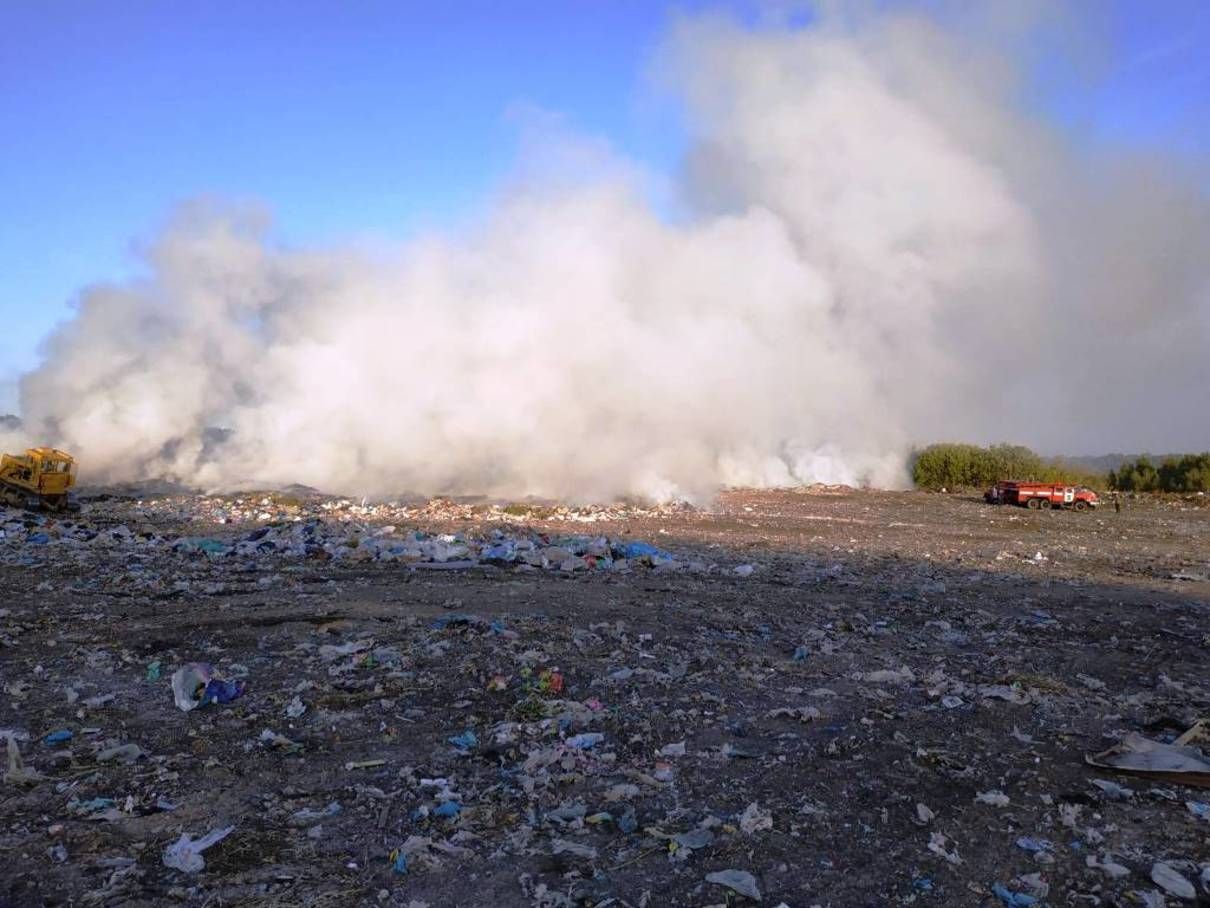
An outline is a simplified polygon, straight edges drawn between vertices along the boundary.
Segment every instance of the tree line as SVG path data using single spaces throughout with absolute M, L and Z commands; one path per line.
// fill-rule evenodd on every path
M 1146 454 L 1139 457 L 1134 461 L 1108 473 L 1108 484 L 1111 489 L 1138 492 L 1210 492 L 1210 452 L 1165 457 L 1157 467 Z
M 989 486 L 1000 480 L 1011 479 L 1060 483 L 1105 488 L 1106 476 L 1056 459 L 1044 458 L 1025 446 L 1005 444 L 983 447 L 967 444 L 942 443 L 915 450 L 910 459 L 910 468 L 913 481 L 917 487 L 931 489 Z
M 1157 465 L 1145 454 L 1105 474 L 1054 458 L 1045 458 L 1024 446 L 1005 444 L 982 447 L 968 444 L 940 443 L 914 451 L 910 459 L 911 476 L 916 487 L 928 489 L 986 487 L 1005 479 L 1058 483 L 1119 491 L 1196 493 L 1210 491 L 1210 453 L 1165 456 Z

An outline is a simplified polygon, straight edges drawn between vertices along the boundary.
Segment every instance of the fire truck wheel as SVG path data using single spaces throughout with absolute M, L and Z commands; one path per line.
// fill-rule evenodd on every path
M 1081 500 L 1077 500 L 1074 504 L 1074 509 L 1078 511 L 1082 511 L 1086 509 L 1087 505 L 1085 501 Z
M 1030 498 L 1027 502 L 1027 507 L 1031 509 L 1038 509 L 1040 506 L 1040 500 L 1037 498 Z
M 1050 509 L 1052 506 L 1052 502 L 1048 499 L 1040 499 L 1039 504 L 1040 508 L 1045 509 Z

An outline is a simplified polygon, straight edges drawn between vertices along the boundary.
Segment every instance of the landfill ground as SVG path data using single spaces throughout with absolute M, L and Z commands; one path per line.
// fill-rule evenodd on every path
M 756 904 L 793 906 L 1210 905 L 1210 789 L 1104 772 L 1084 762 L 1131 732 L 1167 743 L 1210 713 L 1210 508 L 1204 499 L 1139 499 L 1085 513 L 988 506 L 973 496 L 820 489 L 726 492 L 710 507 L 574 509 L 449 502 L 377 506 L 298 495 L 115 497 L 86 499 L 82 512 L 51 519 L 0 508 L 0 757 L 8 768 L 0 794 L 0 905 L 694 906 Z M 173 700 L 172 674 L 196 661 L 245 686 L 239 698 L 182 711 Z M 230 828 L 190 869 L 178 843 Z

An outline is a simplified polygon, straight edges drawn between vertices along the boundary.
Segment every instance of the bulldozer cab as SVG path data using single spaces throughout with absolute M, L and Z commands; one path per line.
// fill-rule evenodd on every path
M 8 497 L 13 503 L 27 506 L 40 505 L 45 507 L 58 508 L 66 504 L 68 492 L 75 485 L 76 465 L 71 455 L 53 448 L 30 448 L 22 457 L 5 454 L 0 462 L 0 485 L 7 489 Z
M 38 481 L 39 492 L 43 494 L 65 494 L 74 485 L 76 466 L 73 458 L 64 452 L 48 448 L 38 448 L 31 451 L 34 462 L 34 471 Z

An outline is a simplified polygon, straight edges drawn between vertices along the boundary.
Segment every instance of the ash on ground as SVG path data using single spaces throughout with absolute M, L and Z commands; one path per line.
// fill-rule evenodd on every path
M 373 505 L 311 495 L 92 497 L 78 513 L 51 517 L 0 509 L 0 737 L 6 771 L 0 793 L 0 903 L 19 905 L 616 905 L 1172 905 L 1210 903 L 1210 794 L 1197 767 L 1210 745 L 1191 731 L 1210 711 L 1210 510 L 1199 500 L 1130 500 L 1120 513 L 1028 512 L 961 496 L 833 490 L 725 492 L 713 506 L 574 508 L 444 501 Z M 1125 775 L 1085 761 L 1136 740 L 1171 755 L 1180 738 L 1187 772 Z

